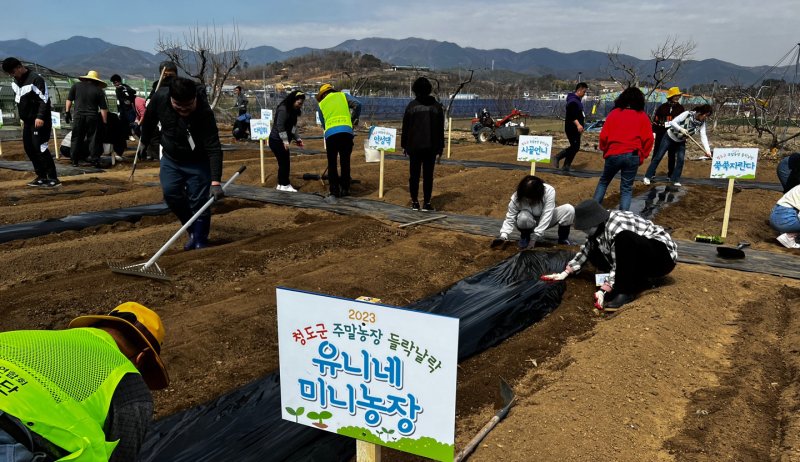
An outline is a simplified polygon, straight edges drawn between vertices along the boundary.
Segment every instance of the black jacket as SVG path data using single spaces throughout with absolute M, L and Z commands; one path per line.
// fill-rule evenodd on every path
M 162 87 L 152 98 L 147 107 L 141 128 L 141 144 L 146 147 L 156 131 L 157 123 L 161 122 L 161 132 L 160 143 L 163 148 L 163 154 L 177 162 L 197 162 L 205 159 L 209 161 L 212 181 L 220 181 L 222 170 L 222 153 L 216 121 L 213 111 L 205 100 L 197 97 L 197 108 L 186 118 L 181 118 L 173 108 L 170 101 L 169 88 Z M 192 150 L 189 139 L 190 136 L 196 146 Z
M 45 81 L 42 76 L 32 71 L 28 70 L 22 77 L 21 81 L 13 80 L 12 87 L 15 93 L 15 101 L 18 105 L 19 118 L 26 123 L 32 123 L 36 118 L 41 119 L 49 124 L 51 120 L 51 103 L 47 87 Z
M 270 138 L 287 143 L 291 141 L 301 139 L 296 133 L 297 118 L 300 114 L 300 110 L 288 110 L 285 104 L 279 104 L 275 111 L 275 116 L 273 120 L 273 125 L 270 134 Z
M 405 109 L 402 126 L 401 137 L 401 147 L 406 150 L 412 151 L 430 151 L 436 154 L 441 154 L 444 148 L 444 111 L 442 106 L 432 95 L 412 100 Z

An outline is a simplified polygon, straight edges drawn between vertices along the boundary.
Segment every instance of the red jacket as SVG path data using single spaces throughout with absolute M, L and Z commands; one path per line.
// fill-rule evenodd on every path
M 599 137 L 599 148 L 604 154 L 604 158 L 615 155 L 630 153 L 637 150 L 641 164 L 650 155 L 654 142 L 653 134 L 650 120 L 644 112 L 627 109 L 616 108 L 608 115 Z

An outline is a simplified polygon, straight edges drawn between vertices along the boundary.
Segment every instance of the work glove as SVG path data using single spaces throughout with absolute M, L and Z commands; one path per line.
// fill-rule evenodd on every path
M 508 244 L 508 235 L 506 234 L 502 234 L 497 238 L 493 239 L 490 246 L 492 248 L 496 248 L 501 246 L 504 247 Z
M 690 134 L 688 130 L 684 128 L 681 128 L 679 132 L 685 136 L 690 136 Z
M 601 289 L 594 293 L 594 307 L 598 310 L 603 311 L 604 299 L 606 292 Z
M 64 115 L 64 119 L 67 124 L 71 124 L 72 121 L 72 117 L 70 112 L 66 112 Z
M 295 141 L 297 146 L 301 148 L 304 148 L 304 144 L 303 140 L 299 139 L 298 139 Z
M 563 281 L 568 277 L 569 273 L 567 271 L 563 271 L 559 273 L 554 273 L 540 276 L 540 280 L 547 282 L 552 282 Z
M 219 201 L 223 199 L 225 197 L 225 193 L 220 185 L 212 185 L 210 191 L 210 197 L 213 197 L 215 201 Z

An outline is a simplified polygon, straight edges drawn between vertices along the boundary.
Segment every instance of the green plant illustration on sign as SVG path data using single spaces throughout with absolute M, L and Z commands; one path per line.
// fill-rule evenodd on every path
M 299 416 L 303 415 L 304 411 L 304 407 L 298 407 L 296 410 L 289 407 L 285 407 L 286 411 L 291 415 L 296 417 L 296 423 L 299 423 Z
M 389 438 L 391 434 L 395 433 L 395 430 L 387 429 L 383 427 L 381 427 L 381 431 L 376 431 L 376 433 L 380 438 L 380 435 L 387 435 L 385 436 L 387 443 L 389 440 Z M 395 439 L 397 438 L 392 438 Z
M 416 439 L 405 437 L 397 439 L 392 437 L 392 441 L 388 441 L 389 435 L 395 431 L 382 428 L 383 431 L 374 431 L 368 428 L 352 426 L 338 428 L 336 433 L 364 441 L 376 444 L 440 461 L 453 461 L 455 451 L 454 445 L 442 443 L 433 438 L 427 437 L 423 437 Z M 380 435 L 386 435 L 387 441 L 385 441 Z
M 323 423 L 323 420 L 331 418 L 333 414 L 327 411 L 323 411 L 319 413 L 315 412 L 309 412 L 307 415 L 308 419 L 314 420 L 318 421 L 311 424 L 319 428 L 324 429 L 328 427 L 328 425 Z

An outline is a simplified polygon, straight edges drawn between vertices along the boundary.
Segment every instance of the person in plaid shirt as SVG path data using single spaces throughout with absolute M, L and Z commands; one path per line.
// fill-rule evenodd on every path
M 586 232 L 587 240 L 578 253 L 567 265 L 563 272 L 540 276 L 542 280 L 550 282 L 563 280 L 571 274 L 579 272 L 588 259 L 599 271 L 609 271 L 609 276 L 594 296 L 594 306 L 601 311 L 611 312 L 634 300 L 637 294 L 648 287 L 650 279 L 666 276 L 674 269 L 677 258 L 677 246 L 669 234 L 661 227 L 631 212 L 625 211 L 608 211 L 592 198 L 582 202 L 575 207 L 575 228 Z

